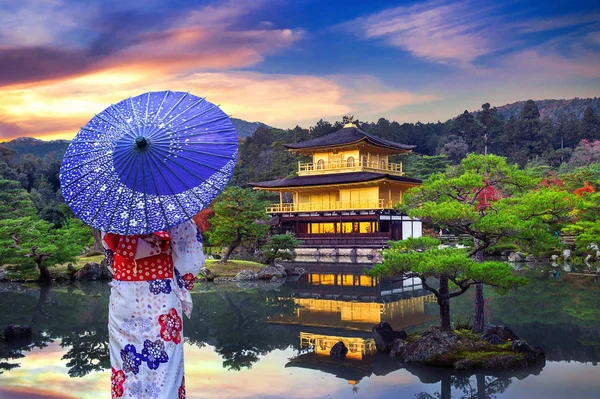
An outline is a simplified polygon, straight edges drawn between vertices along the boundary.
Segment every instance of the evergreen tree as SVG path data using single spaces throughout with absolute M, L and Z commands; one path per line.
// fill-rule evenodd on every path
M 593 140 L 600 140 L 600 119 L 595 115 L 593 110 L 591 107 L 587 107 L 584 112 L 581 122 L 581 134 L 584 139 Z
M 234 250 L 239 246 L 243 244 L 254 244 L 265 237 L 268 229 L 266 224 L 267 216 L 265 211 L 267 203 L 259 200 L 257 195 L 253 190 L 229 186 L 217 198 L 213 204 L 214 215 L 210 220 L 211 229 L 208 233 L 209 241 L 211 245 L 225 245 L 227 248 L 221 260 L 222 263 L 226 263 Z

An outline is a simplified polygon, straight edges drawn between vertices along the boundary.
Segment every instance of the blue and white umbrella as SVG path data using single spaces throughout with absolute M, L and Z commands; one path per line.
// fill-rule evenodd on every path
M 142 94 L 110 106 L 91 120 L 75 137 L 64 156 L 60 172 L 61 190 L 63 197 L 76 216 L 89 225 L 100 230 L 124 235 L 145 234 L 167 229 L 191 218 L 210 203 L 224 188 L 231 176 L 237 159 L 238 138 L 236 130 L 229 118 L 219 107 L 203 99 L 186 93 L 165 91 Z

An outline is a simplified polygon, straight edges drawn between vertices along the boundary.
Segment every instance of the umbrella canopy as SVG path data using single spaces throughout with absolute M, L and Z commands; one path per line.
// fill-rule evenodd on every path
M 210 203 L 224 188 L 232 174 L 237 158 L 238 139 L 236 130 L 227 115 L 217 106 L 203 99 L 186 93 L 166 91 L 143 94 L 110 106 L 91 120 L 77 135 L 70 145 L 63 159 L 60 172 L 61 190 L 63 197 L 76 216 L 90 226 L 104 231 L 125 235 L 144 234 L 167 229 L 191 218 Z

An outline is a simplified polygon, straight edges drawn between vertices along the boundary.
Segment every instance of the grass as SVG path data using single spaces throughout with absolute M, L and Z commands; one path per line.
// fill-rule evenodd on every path
M 221 263 L 217 260 L 210 260 L 210 259 L 206 261 L 205 266 L 210 270 L 218 277 L 234 277 L 238 273 L 243 270 L 249 270 L 256 271 L 265 266 L 260 263 L 250 261 L 236 260 L 232 260 L 225 263 Z

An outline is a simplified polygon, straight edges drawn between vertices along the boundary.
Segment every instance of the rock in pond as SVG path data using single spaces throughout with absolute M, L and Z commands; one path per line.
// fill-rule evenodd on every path
M 515 341 L 520 339 L 510 328 L 500 325 L 495 326 L 485 326 L 484 333 L 481 339 L 491 344 L 501 344 L 507 341 Z
M 330 355 L 331 359 L 344 360 L 348 352 L 348 350 L 344 343 L 342 341 L 338 341 L 331 349 L 330 351 Z
M 506 259 L 510 262 L 521 262 L 525 261 L 525 259 L 524 254 L 523 254 L 519 252 L 512 252 L 508 255 L 508 259 Z
M 208 281 L 212 281 L 214 280 L 216 276 L 215 275 L 211 270 L 206 267 L 202 267 L 199 271 L 199 274 L 203 277 Z
M 270 280 L 274 277 L 279 278 L 285 278 L 287 275 L 284 267 L 280 265 L 268 265 L 258 270 L 256 274 L 258 279 Z
M 427 363 L 434 360 L 436 357 L 441 356 L 450 352 L 457 340 L 456 334 L 452 331 L 445 331 L 436 326 L 433 326 L 428 328 L 422 333 L 420 338 L 415 342 L 404 349 L 404 361 L 411 363 Z
M 74 274 L 74 279 L 79 280 L 88 280 L 93 281 L 102 279 L 102 270 L 100 264 L 92 262 L 86 264 Z
M 257 273 L 251 270 L 242 270 L 235 276 L 234 280 L 257 280 L 258 278 Z
M 382 322 L 373 327 L 373 337 L 378 351 L 387 352 L 391 350 L 395 340 L 398 339 L 406 339 L 408 334 L 404 331 L 394 331 L 392 327 L 386 322 Z

